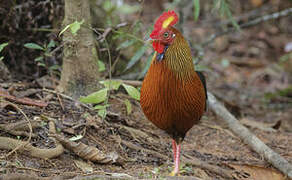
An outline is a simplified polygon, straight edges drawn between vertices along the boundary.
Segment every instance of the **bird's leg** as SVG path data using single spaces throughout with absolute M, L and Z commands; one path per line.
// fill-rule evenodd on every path
M 170 174 L 170 176 L 174 176 L 178 174 L 179 172 L 180 157 L 181 145 L 182 144 L 178 144 L 178 146 L 175 141 L 173 141 L 173 145 L 174 157 L 174 162 L 175 166 L 174 169 Z
M 175 141 L 176 140 L 172 140 L 173 156 L 174 163 L 176 160 L 176 153 L 177 145 Z

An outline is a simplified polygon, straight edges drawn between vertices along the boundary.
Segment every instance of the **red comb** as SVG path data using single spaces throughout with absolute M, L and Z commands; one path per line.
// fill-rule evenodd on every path
M 176 13 L 172 10 L 171 11 L 165 12 L 157 19 L 154 25 L 154 29 L 150 35 L 151 38 L 155 39 L 156 36 L 160 34 L 160 32 L 164 30 L 165 29 L 170 26 L 172 26 L 176 24 L 178 20 L 178 17 Z M 163 28 L 163 24 L 168 18 L 172 17 L 174 18 L 169 21 L 168 22 L 170 23 L 167 23 L 167 27 L 164 27 Z

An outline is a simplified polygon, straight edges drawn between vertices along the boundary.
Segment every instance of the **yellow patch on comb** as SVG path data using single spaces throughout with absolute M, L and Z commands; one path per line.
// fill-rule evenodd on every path
M 163 21 L 162 27 L 165 29 L 166 28 L 170 25 L 168 24 L 172 24 L 171 23 L 175 18 L 172 16 L 170 16 L 170 17 Z

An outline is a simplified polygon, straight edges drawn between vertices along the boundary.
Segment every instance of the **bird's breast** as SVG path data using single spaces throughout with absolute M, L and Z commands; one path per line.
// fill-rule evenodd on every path
M 205 96 L 204 88 L 200 80 L 195 71 L 188 77 L 185 79 L 179 76 L 165 65 L 165 62 L 151 63 L 151 65 L 143 82 L 141 90 L 141 106 L 143 111 L 147 118 L 159 128 L 164 130 L 171 135 L 174 136 L 178 135 L 184 137 L 185 133 L 195 124 L 199 121 L 204 111 L 206 101 Z

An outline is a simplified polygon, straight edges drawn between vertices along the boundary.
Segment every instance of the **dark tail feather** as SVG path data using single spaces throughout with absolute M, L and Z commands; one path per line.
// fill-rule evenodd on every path
M 207 110 L 207 100 L 208 98 L 207 93 L 206 80 L 204 75 L 202 75 L 204 74 L 199 71 L 196 71 L 196 72 L 198 75 L 204 87 L 206 99 L 206 105 L 205 110 Z

